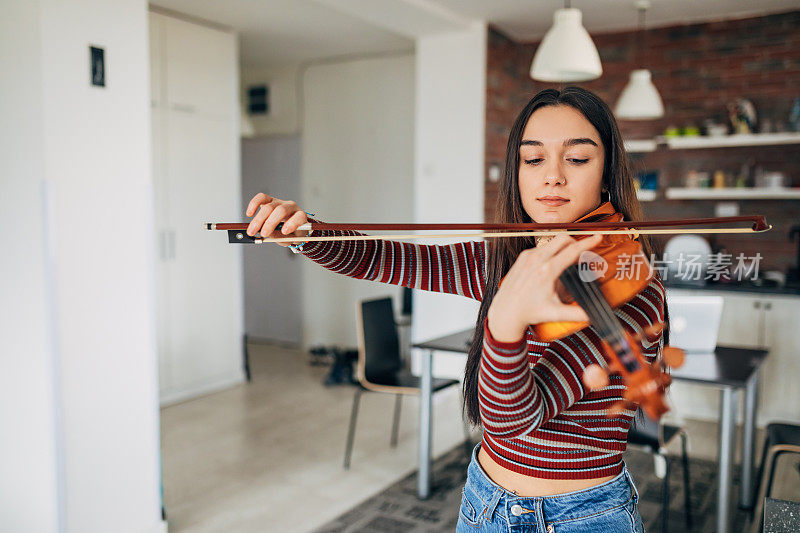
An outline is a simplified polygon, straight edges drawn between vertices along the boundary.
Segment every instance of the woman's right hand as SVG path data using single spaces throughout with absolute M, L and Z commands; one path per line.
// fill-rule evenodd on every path
M 501 342 L 516 342 L 523 338 L 529 325 L 552 321 L 587 321 L 589 316 L 578 306 L 565 304 L 559 296 L 560 286 L 558 279 L 561 273 L 569 266 L 575 263 L 583 252 L 597 245 L 601 241 L 602 235 L 595 235 L 578 240 L 567 235 L 559 235 L 544 244 L 522 251 L 502 280 L 488 311 L 488 325 L 492 337 Z
M 250 237 L 260 234 L 263 238 L 270 237 L 274 238 L 292 236 L 304 237 L 311 233 L 307 230 L 296 230 L 301 225 L 308 222 L 307 214 L 299 208 L 296 202 L 281 200 L 259 192 L 251 199 L 246 210 L 246 216 L 250 217 L 255 215 L 250 222 L 246 232 Z M 276 227 L 280 222 L 284 222 L 281 231 L 275 231 Z M 278 242 L 277 244 L 286 247 L 292 242 Z

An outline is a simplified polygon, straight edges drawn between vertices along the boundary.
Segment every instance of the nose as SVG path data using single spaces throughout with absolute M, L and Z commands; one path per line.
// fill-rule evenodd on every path
M 545 169 L 545 185 L 555 185 L 564 184 L 566 180 L 563 173 L 563 169 L 558 161 L 551 161 Z
M 565 178 L 558 174 L 548 173 L 544 179 L 545 185 L 562 185 L 566 182 Z

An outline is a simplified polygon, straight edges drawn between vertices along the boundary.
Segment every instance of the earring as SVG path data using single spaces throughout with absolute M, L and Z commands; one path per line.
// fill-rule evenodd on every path
M 605 188 L 603 188 L 601 192 L 601 201 L 604 202 L 610 202 L 610 192 Z M 605 199 L 603 199 L 603 195 L 605 195 Z

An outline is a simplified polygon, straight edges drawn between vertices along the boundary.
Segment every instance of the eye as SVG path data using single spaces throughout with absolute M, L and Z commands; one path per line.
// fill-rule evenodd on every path
M 572 161 L 574 164 L 578 164 L 578 165 L 587 163 L 590 159 L 584 159 L 568 158 L 568 161 Z M 537 165 L 543 159 L 539 158 L 536 158 L 532 159 L 528 159 L 524 160 L 525 163 L 529 165 Z

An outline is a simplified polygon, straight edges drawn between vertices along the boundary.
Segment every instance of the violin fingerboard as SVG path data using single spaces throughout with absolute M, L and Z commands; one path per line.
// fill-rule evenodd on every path
M 600 289 L 599 284 L 596 280 L 586 281 L 581 278 L 577 265 L 570 265 L 560 276 L 561 281 L 574 299 L 588 315 L 591 323 L 603 339 L 608 341 L 617 340 L 619 336 L 618 331 L 618 323 L 612 309 Z

